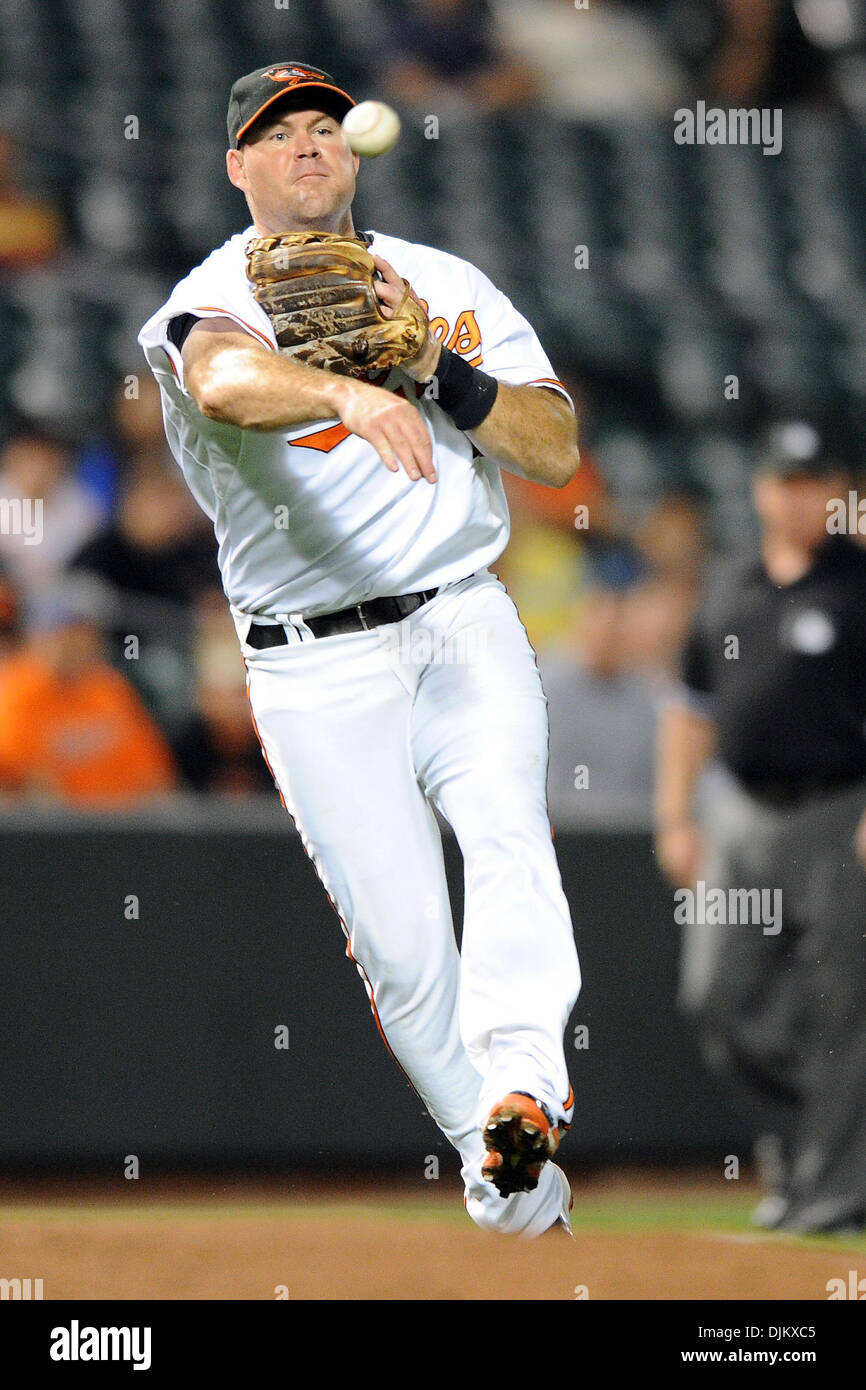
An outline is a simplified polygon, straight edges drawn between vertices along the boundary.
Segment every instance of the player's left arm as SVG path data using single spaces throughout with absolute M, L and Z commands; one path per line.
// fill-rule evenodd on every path
M 580 464 L 576 417 L 566 398 L 545 387 L 527 385 L 513 386 L 499 381 L 495 402 L 489 415 L 469 436 L 483 454 L 507 470 L 529 480 L 560 488 L 570 483 Z
M 573 408 L 565 396 L 542 385 L 513 385 L 499 380 L 492 408 L 481 424 L 467 431 L 468 436 L 485 457 L 523 478 L 558 488 L 564 487 L 574 476 L 580 464 L 577 423 Z M 417 357 L 401 364 L 403 370 L 417 381 L 427 381 L 436 373 L 442 345 L 428 330 L 427 340 Z M 394 308 L 405 286 L 394 268 L 383 258 L 374 255 L 374 260 L 383 278 L 375 287 L 385 310 Z

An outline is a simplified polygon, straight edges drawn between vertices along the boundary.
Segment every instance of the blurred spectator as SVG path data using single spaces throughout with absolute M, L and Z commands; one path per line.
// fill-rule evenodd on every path
M 645 672 L 654 680 L 678 680 L 682 650 L 690 630 L 704 575 L 708 540 L 702 512 L 691 498 L 676 495 L 659 500 L 634 528 L 633 538 L 649 570 L 647 578 L 632 591 L 628 609 L 630 624 L 629 648 L 634 669 Z
M 655 742 L 660 706 L 677 673 L 682 648 L 694 612 L 696 584 L 677 573 L 634 571 L 630 581 L 619 577 L 614 585 L 591 579 L 573 624 L 558 647 L 540 651 L 538 661 L 550 715 L 550 763 L 548 784 L 552 816 L 564 824 L 589 819 L 600 821 L 607 817 L 646 825 L 651 815 Z
M 204 590 L 219 584 L 215 540 L 211 524 L 196 505 L 178 472 L 166 463 L 162 451 L 157 455 L 138 455 L 122 487 L 116 515 L 71 558 L 70 567 L 94 573 L 108 583 L 118 596 L 118 622 L 127 631 L 140 631 L 136 625 L 156 611 L 148 599 L 167 599 L 186 604 Z
M 613 523 L 610 499 L 599 494 L 592 513 L 593 523 L 582 537 L 585 556 L 585 592 L 558 644 L 543 648 L 537 656 L 550 714 L 550 760 L 548 786 L 552 816 L 562 824 L 609 819 L 645 825 L 651 818 L 655 743 L 660 704 L 677 676 L 682 649 L 692 621 L 706 543 L 700 512 L 688 498 L 662 499 L 643 519 L 633 538 L 619 533 Z
M 202 593 L 219 585 L 215 537 L 210 523 L 197 506 L 173 463 L 166 463 L 164 449 L 155 455 L 136 452 L 131 472 L 122 485 L 116 516 L 71 559 L 70 569 L 97 577 L 113 599 L 109 635 L 115 661 L 126 657 L 127 638 L 135 638 L 134 660 L 124 660 L 124 668 L 171 741 L 186 727 L 194 707 L 192 662 L 193 604 Z
M 800 25 L 792 0 L 718 0 L 723 29 L 720 42 L 713 56 L 710 73 L 713 94 L 734 106 L 770 105 L 812 98 L 824 93 L 826 66 L 824 55 L 807 40 Z
M 512 524 L 511 538 L 496 570 L 516 601 L 532 645 L 538 650 L 556 647 L 571 631 L 580 614 L 587 587 L 612 588 L 634 584 L 646 568 L 634 544 L 620 533 L 611 497 L 589 447 L 581 443 L 581 466 L 572 481 L 562 489 L 539 487 L 508 472 L 502 473 Z M 582 402 L 575 391 L 579 419 L 583 419 Z
M 115 391 L 112 414 L 117 448 L 128 470 L 133 471 L 139 458 L 149 459 L 155 454 L 161 454 L 175 468 L 166 444 L 159 387 L 151 373 L 137 370 L 129 374 L 134 380 L 134 390 L 131 395 L 124 379 Z
M 556 647 L 579 613 L 586 586 L 586 561 L 579 541 L 563 529 L 525 518 L 516 507 L 511 513 L 512 529 L 508 547 L 495 566 L 495 570 L 518 606 L 529 639 L 536 652 Z
M 0 420 L 7 421 L 11 403 L 11 383 L 22 360 L 27 329 L 27 318 L 20 306 L 15 303 L 8 292 L 8 287 L 0 283 Z M 9 429 L 7 424 L 4 431 Z
M 630 669 L 644 675 L 658 686 L 678 678 L 681 654 L 694 615 L 697 593 L 695 584 L 674 575 L 650 575 L 627 593 L 626 616 L 627 649 Z
M 630 593 L 620 589 L 594 588 L 587 593 L 579 621 L 574 625 L 568 645 L 557 651 L 539 654 L 538 663 L 549 708 L 550 730 L 548 788 L 551 818 L 561 825 L 587 820 L 609 821 L 624 818 L 638 822 L 649 820 L 653 781 L 653 753 L 656 724 L 656 699 L 651 679 L 635 667 L 629 641 L 633 630 L 629 617 Z
M 384 9 L 387 24 L 384 30 L 379 80 L 396 102 L 442 113 L 443 103 L 485 113 L 513 107 L 532 98 L 535 88 L 534 77 L 522 59 L 501 44 L 489 0 L 389 0 Z
M 762 531 L 758 552 L 734 559 L 711 579 L 684 654 L 681 688 L 664 713 L 660 732 L 656 805 L 656 855 L 686 911 L 679 1001 L 694 1017 L 706 1059 L 772 1135 L 773 1169 L 762 1174 L 772 1190 L 753 1215 L 757 1224 L 798 1232 L 849 1230 L 866 1224 L 866 728 L 866 556 L 846 533 L 831 533 L 828 510 L 836 499 L 849 504 L 850 462 L 810 421 L 786 421 L 767 431 L 753 493 Z M 703 774 L 717 760 L 711 782 Z
M 130 806 L 171 789 L 176 784 L 169 748 L 130 685 L 103 660 L 101 635 L 96 618 L 97 607 L 90 593 L 67 582 L 63 589 L 43 597 L 31 608 L 27 648 L 0 666 L 0 789 L 18 795 L 38 795 L 83 808 Z
M 0 569 L 0 667 L 11 654 L 17 651 L 21 641 L 20 620 L 20 604 L 17 592 L 7 575 Z
M 627 114 L 669 113 L 687 91 L 688 80 L 671 51 L 664 46 L 651 19 L 618 0 L 594 0 L 585 8 L 576 8 L 573 0 L 492 0 L 500 32 L 512 51 L 519 52 L 539 75 L 539 97 L 548 108 L 565 117 L 592 117 Z
M 197 709 L 175 742 L 175 751 L 183 776 L 195 789 L 225 796 L 240 796 L 273 791 L 273 782 L 253 728 L 242 660 L 239 653 L 235 628 L 226 608 L 223 594 L 214 590 L 202 597 L 198 604 L 194 653 Z
M 12 137 L 8 132 L 0 131 L 0 268 L 7 271 L 29 269 L 50 262 L 63 248 L 63 227 L 59 212 L 47 202 L 30 196 L 18 187 L 16 176 L 17 152 Z
M 668 578 L 679 579 L 694 588 L 701 582 L 707 554 L 707 537 L 702 510 L 692 498 L 680 495 L 671 495 L 658 501 L 634 528 L 635 540 L 654 573 Z
M 0 519 L 0 558 L 24 600 L 56 586 L 70 559 L 98 529 L 104 516 L 97 500 L 72 474 L 73 452 L 68 442 L 56 431 L 39 423 L 18 425 L 0 454 L 0 502 L 4 503 Z
M 668 6 L 668 32 L 672 44 L 681 48 L 691 68 L 697 95 L 727 106 L 782 105 L 786 103 L 826 99 L 829 92 L 829 59 L 826 49 L 813 40 L 813 30 L 821 31 L 820 21 L 806 35 L 798 11 L 828 12 L 831 30 L 844 23 L 845 0 L 810 0 L 809 6 L 789 0 L 673 0 Z
M 159 389 L 151 374 L 143 375 L 136 363 L 135 369 L 124 372 L 110 402 L 110 421 L 107 437 L 91 441 L 83 448 L 79 459 L 78 476 L 101 500 L 107 513 L 112 513 L 115 509 L 122 476 L 134 476 L 140 459 L 147 462 L 160 455 L 172 471 L 176 466 L 166 446 Z

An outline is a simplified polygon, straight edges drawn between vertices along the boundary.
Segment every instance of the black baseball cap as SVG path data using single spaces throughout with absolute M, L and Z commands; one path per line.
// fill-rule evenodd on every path
M 814 422 L 804 419 L 790 419 L 776 422 L 766 429 L 758 453 L 759 471 L 785 478 L 800 477 L 823 478 L 852 472 L 851 464 L 839 440 L 831 440 L 825 431 Z
M 237 80 L 231 88 L 227 120 L 229 143 L 232 148 L 237 148 L 246 133 L 265 111 L 276 103 L 297 93 L 316 92 L 316 107 L 342 120 L 345 115 L 356 103 L 349 95 L 337 86 L 329 73 L 302 63 L 287 62 L 259 69 Z

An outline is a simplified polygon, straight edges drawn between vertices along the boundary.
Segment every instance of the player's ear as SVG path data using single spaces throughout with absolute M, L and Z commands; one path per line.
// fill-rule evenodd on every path
M 232 148 L 227 151 L 226 162 L 227 174 L 230 181 L 234 186 L 246 192 L 249 187 L 243 164 L 242 151 Z

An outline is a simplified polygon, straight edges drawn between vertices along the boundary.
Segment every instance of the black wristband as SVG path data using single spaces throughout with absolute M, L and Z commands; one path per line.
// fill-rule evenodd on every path
M 498 390 L 497 380 L 469 364 L 460 355 L 442 347 L 437 369 L 428 388 L 429 396 L 450 416 L 457 427 L 462 430 L 472 430 L 482 423 L 492 409 Z

